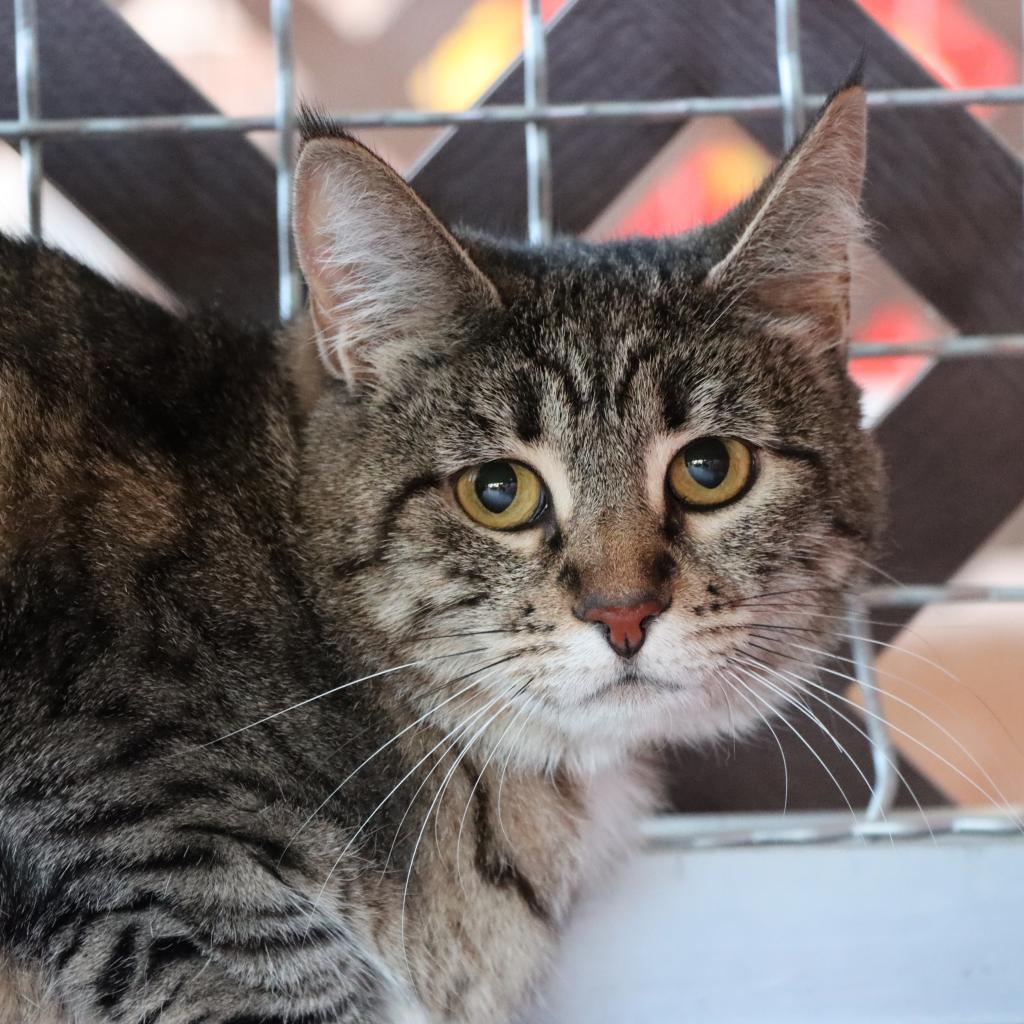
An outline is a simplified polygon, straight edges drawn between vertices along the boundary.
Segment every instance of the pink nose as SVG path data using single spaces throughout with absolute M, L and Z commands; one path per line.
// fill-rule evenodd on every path
M 597 605 L 586 610 L 581 617 L 584 621 L 600 623 L 604 628 L 607 640 L 613 649 L 622 657 L 632 657 L 641 647 L 645 639 L 647 625 L 665 609 L 664 603 L 655 599 L 649 599 L 626 606 Z

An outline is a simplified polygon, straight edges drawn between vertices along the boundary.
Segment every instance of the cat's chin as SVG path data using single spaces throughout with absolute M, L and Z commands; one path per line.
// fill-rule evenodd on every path
M 681 695 L 680 690 L 688 690 L 702 684 L 691 678 L 675 679 L 667 679 L 660 675 L 647 672 L 630 663 L 626 663 L 597 689 L 586 697 L 588 703 L 607 701 L 620 706 L 629 706 L 652 699 L 656 702 L 658 695 L 665 695 L 670 702 L 680 699 L 688 700 L 690 695 Z
M 740 714 L 740 710 L 723 697 L 722 691 L 709 681 L 671 680 L 632 672 L 604 687 L 588 701 L 588 707 L 578 712 L 580 739 L 592 738 L 598 742 L 613 745 L 617 744 L 634 751 L 665 743 L 697 744 L 745 731 L 749 723 Z
M 701 745 L 750 732 L 761 721 L 748 707 L 730 697 L 711 674 L 696 673 L 674 678 L 644 672 L 640 667 L 627 663 L 593 686 L 586 695 L 571 695 L 568 685 L 562 700 L 546 701 L 543 710 L 532 718 L 532 727 L 516 738 L 519 749 L 512 754 L 523 764 L 535 766 L 561 764 L 582 773 L 600 771 L 666 745 Z

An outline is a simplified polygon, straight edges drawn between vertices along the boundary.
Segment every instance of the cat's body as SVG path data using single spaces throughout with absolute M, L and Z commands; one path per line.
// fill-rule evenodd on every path
M 757 661 L 807 670 L 755 629 L 792 629 L 817 645 L 877 527 L 878 463 L 857 427 L 857 399 L 841 358 L 805 336 L 841 333 L 846 279 L 838 255 L 765 271 L 763 249 L 782 228 L 781 186 L 849 148 L 856 166 L 864 102 L 850 89 L 774 184 L 719 232 L 672 244 L 562 245 L 540 253 L 473 239 L 459 248 L 384 169 L 345 137 L 309 142 L 299 174 L 298 235 L 324 364 L 348 383 L 299 380 L 294 353 L 268 336 L 170 315 L 99 280 L 63 256 L 26 244 L 0 241 L 0 951 L 47 1019 L 87 1024 L 507 1022 L 528 1003 L 576 893 L 628 846 L 632 822 L 656 800 L 643 760 L 652 743 L 717 735 L 753 723 L 761 696 L 742 678 Z M 675 451 L 720 434 L 747 475 L 712 511 L 677 503 L 664 481 Z M 529 467 L 504 497 L 460 488 L 468 465 L 508 473 L 513 460 Z M 502 533 L 508 497 L 544 477 L 533 517 Z M 750 310 L 737 299 L 772 275 L 788 301 Z M 30 1021 L 31 1003 L 0 999 L 0 1021 Z M 382 197 L 379 212 L 392 231 L 375 238 L 364 207 Z M 706 475 L 723 454 L 687 461 Z M 771 340 L 752 361 L 750 332 Z M 835 215 L 856 208 L 852 183 Z
M 435 750 L 392 801 L 388 791 L 445 736 L 426 725 L 368 763 L 303 827 L 325 798 L 410 719 L 373 695 L 389 678 L 359 684 L 238 735 L 222 735 L 374 670 L 334 647 L 328 656 L 298 565 L 299 413 L 286 359 L 267 336 L 233 331 L 219 323 L 185 323 L 101 281 L 60 254 L 5 240 L 0 241 L 0 307 L 33 311 L 22 320 L 8 316 L 0 330 L 0 587 L 2 671 L 0 883 L 5 914 L 17 918 L 15 947 L 66 965 L 63 999 L 89 1005 L 94 984 L 101 1002 L 130 1014 L 150 1012 L 215 955 L 188 997 L 192 1016 L 202 1016 L 205 988 L 223 987 L 216 943 L 229 945 L 242 974 L 264 956 L 261 911 L 274 911 L 279 941 L 290 934 L 304 968 L 279 952 L 281 972 L 300 982 L 282 1005 L 299 1005 L 334 969 L 352 975 L 349 1019 L 363 1021 L 402 997 L 405 948 L 430 1006 L 451 1020 L 492 1020 L 532 982 L 535 955 L 551 942 L 598 838 L 585 830 L 588 785 L 559 776 L 506 777 L 497 820 L 498 764 L 492 762 L 469 800 L 481 763 L 466 758 L 451 780 L 418 853 L 403 925 L 402 907 L 412 843 L 456 753 L 448 754 L 415 800 L 411 797 L 448 744 Z M 220 885 L 223 900 L 253 903 L 235 924 L 199 906 L 198 886 Z M 133 971 L 150 977 L 146 997 L 137 1005 L 124 990 Z M 335 859 L 379 803 L 380 809 L 332 875 Z M 482 965 L 499 959 L 503 991 L 495 991 Z M 468 807 L 457 870 L 453 852 Z M 332 963 L 316 963 L 326 947 Z

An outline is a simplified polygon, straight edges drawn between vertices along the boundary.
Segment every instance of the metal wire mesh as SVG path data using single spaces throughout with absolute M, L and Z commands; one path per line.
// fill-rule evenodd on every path
M 395 109 L 335 113 L 332 119 L 348 128 L 470 126 L 501 122 L 525 126 L 528 239 L 539 244 L 552 236 L 552 167 L 548 130 L 551 123 L 595 120 L 666 122 L 721 115 L 782 115 L 784 145 L 792 145 L 804 127 L 807 111 L 821 105 L 826 97 L 804 92 L 801 66 L 799 0 L 775 0 L 776 48 L 779 88 L 776 94 L 739 97 L 684 97 L 663 100 L 549 104 L 545 37 L 539 0 L 523 0 L 524 102 L 520 105 L 491 105 L 456 111 Z M 285 323 L 297 313 L 301 288 L 291 244 L 291 186 L 295 149 L 295 61 L 291 36 L 292 0 L 269 0 L 275 59 L 275 112 L 268 116 L 233 117 L 219 114 L 44 119 L 40 113 L 36 0 L 14 0 L 18 119 L 0 121 L 0 138 L 19 143 L 30 234 L 42 236 L 42 145 L 44 139 L 83 135 L 276 132 L 276 213 L 280 319 Z M 656 845 L 707 847 L 883 838 L 893 840 L 948 833 L 967 835 L 1022 834 L 1021 819 L 1012 808 L 981 815 L 955 811 L 934 812 L 913 823 L 884 821 L 898 788 L 897 760 L 875 676 L 868 609 L 877 606 L 916 607 L 941 602 L 1024 602 L 1024 587 L 950 585 L 875 586 L 849 599 L 847 616 L 855 678 L 860 684 L 873 756 L 872 792 L 862 819 L 847 825 L 772 827 L 736 832 L 682 828 L 669 818 L 650 823 L 647 838 Z M 955 358 L 994 354 L 1024 354 L 1024 333 L 941 338 L 917 342 L 852 344 L 850 358 L 902 357 Z M 1019 104 L 1024 108 L 1024 69 L 1020 85 L 973 89 L 905 88 L 869 91 L 868 106 L 892 108 Z

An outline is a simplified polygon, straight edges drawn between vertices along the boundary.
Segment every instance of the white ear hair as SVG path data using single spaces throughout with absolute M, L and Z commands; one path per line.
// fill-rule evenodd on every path
M 866 107 L 863 89 L 858 85 L 843 89 L 834 96 L 805 135 L 750 203 L 749 216 L 729 251 L 709 272 L 705 284 L 746 296 L 783 332 L 808 336 L 825 348 L 843 344 L 848 313 L 850 250 L 865 232 L 859 206 L 864 173 L 866 136 Z
M 303 146 L 295 176 L 295 234 L 298 257 L 309 287 L 311 307 L 321 358 L 328 371 L 354 386 L 387 372 L 389 364 L 414 352 L 434 351 L 449 340 L 453 320 L 463 308 L 499 304 L 495 288 L 472 262 L 466 252 L 397 173 L 371 151 L 346 135 L 312 139 Z

